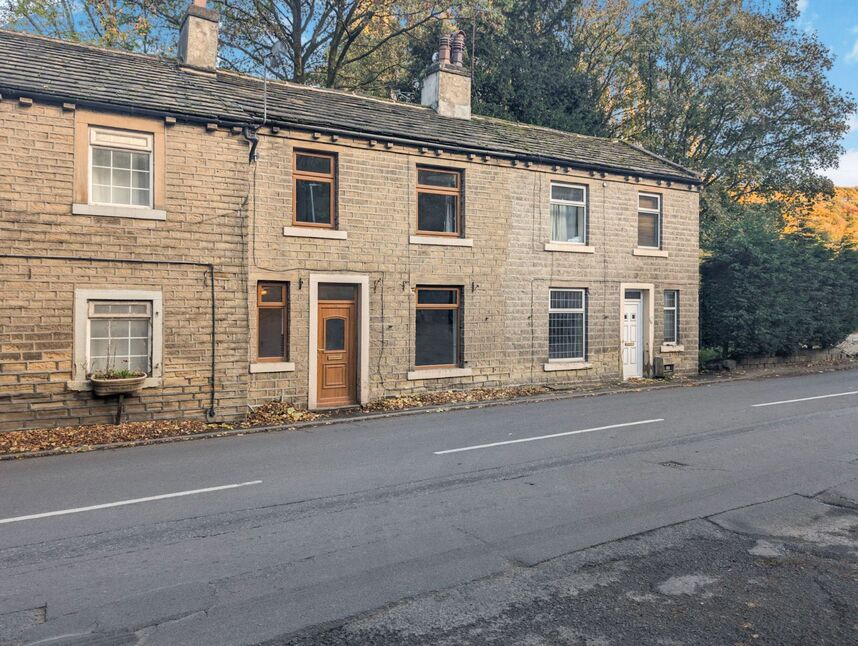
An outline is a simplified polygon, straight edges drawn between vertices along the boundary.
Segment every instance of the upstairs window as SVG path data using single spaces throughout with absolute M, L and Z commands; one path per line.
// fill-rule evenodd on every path
M 549 316 L 549 360 L 584 360 L 586 356 L 586 291 L 582 289 L 550 289 Z
M 90 203 L 95 205 L 126 206 L 151 208 L 153 203 L 153 174 L 152 170 L 153 136 L 149 134 L 99 128 L 91 128 L 89 132 L 90 140 Z
M 664 344 L 674 345 L 679 342 L 679 290 L 665 290 L 664 295 Z
M 462 176 L 459 171 L 455 171 L 424 167 L 418 169 L 417 192 L 417 200 L 418 220 L 417 225 L 418 233 L 437 235 L 458 236 L 461 232 L 461 192 Z
M 418 287 L 416 312 L 415 365 L 419 367 L 457 367 L 460 362 L 460 298 L 461 292 L 460 288 L 439 287 Z
M 88 301 L 87 374 L 123 370 L 151 375 L 152 357 L 152 303 L 148 301 Z
M 660 248 L 661 244 L 661 222 L 662 210 L 661 197 L 659 194 L 639 193 L 638 218 L 638 247 Z
M 552 183 L 550 199 L 551 209 L 551 241 L 582 244 L 586 244 L 587 209 L 586 202 L 586 187 L 582 186 L 556 183 Z
M 258 337 L 257 342 L 257 360 L 262 361 L 288 361 L 288 284 L 280 282 L 258 282 L 257 287 Z
M 294 155 L 293 174 L 293 224 L 301 226 L 309 226 L 334 228 L 335 200 L 335 155 L 321 153 L 296 151 Z

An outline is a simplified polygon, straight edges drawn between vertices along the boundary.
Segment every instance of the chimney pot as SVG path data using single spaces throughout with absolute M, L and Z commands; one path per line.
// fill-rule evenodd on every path
M 441 64 L 449 64 L 450 62 L 451 39 L 449 35 L 442 35 L 440 38 L 438 54 L 438 62 Z
M 459 31 L 453 37 L 452 41 L 451 64 L 458 66 L 462 66 L 463 62 L 463 55 L 465 35 L 463 31 Z

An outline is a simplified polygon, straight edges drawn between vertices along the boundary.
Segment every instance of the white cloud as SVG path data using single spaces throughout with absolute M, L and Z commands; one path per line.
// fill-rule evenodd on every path
M 858 62 L 858 39 L 853 44 L 852 48 L 850 52 L 846 54 L 845 59 L 846 61 L 851 63 Z
M 858 113 L 851 116 L 848 122 L 849 129 L 848 132 L 850 133 L 854 132 L 858 132 Z
M 803 14 L 807 9 L 809 4 L 809 0 L 798 0 L 797 5 L 798 10 L 800 14 Z
M 845 187 L 858 187 L 858 148 L 854 148 L 846 151 L 840 158 L 839 163 L 839 167 L 835 169 L 828 169 L 822 173 L 832 180 L 836 186 Z

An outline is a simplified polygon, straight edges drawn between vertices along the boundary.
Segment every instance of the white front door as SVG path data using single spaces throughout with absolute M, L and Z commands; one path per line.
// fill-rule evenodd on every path
M 624 379 L 643 376 L 643 346 L 642 335 L 643 327 L 642 322 L 643 314 L 642 299 L 624 301 L 623 318 L 623 336 L 622 341 L 623 375 Z

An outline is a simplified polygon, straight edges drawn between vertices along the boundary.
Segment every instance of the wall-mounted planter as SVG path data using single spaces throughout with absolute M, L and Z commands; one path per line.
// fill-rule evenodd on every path
M 103 379 L 90 377 L 90 381 L 92 385 L 94 394 L 100 396 L 126 395 L 135 393 L 141 389 L 146 379 L 146 375 L 142 375 L 137 377 L 110 379 Z

